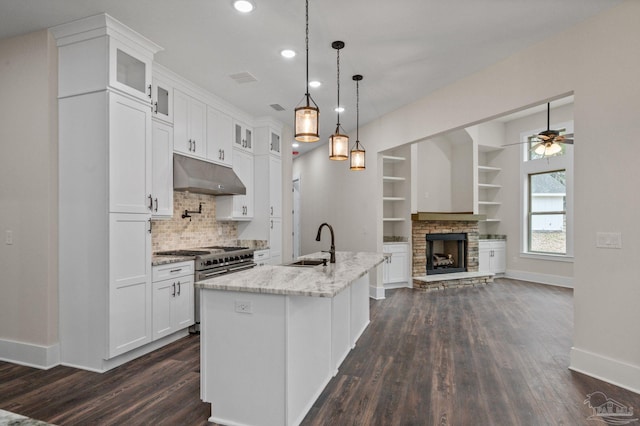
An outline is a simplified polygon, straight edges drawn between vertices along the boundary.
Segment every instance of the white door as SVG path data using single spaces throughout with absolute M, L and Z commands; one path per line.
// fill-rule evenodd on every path
M 190 277 L 182 277 L 175 280 L 177 288 L 174 300 L 174 307 L 173 314 L 175 330 L 179 330 L 190 326 L 194 324 L 194 298 L 193 279 L 191 275 Z
M 154 120 L 152 127 L 152 191 L 153 205 L 152 216 L 155 218 L 171 218 L 173 215 L 173 127 Z
M 269 188 L 270 210 L 270 217 L 282 217 L 282 171 L 281 160 L 272 156 L 269 156 Z
M 150 224 L 150 214 L 110 214 L 109 227 L 109 297 L 108 302 L 109 322 L 109 341 L 107 358 L 111 358 L 152 341 L 151 241 Z
M 174 331 L 171 311 L 173 303 L 176 279 L 169 279 L 153 283 L 153 322 L 153 340 L 163 337 L 170 334 Z
M 233 121 L 231 117 L 224 113 L 209 106 L 207 108 L 207 158 L 216 163 L 228 166 L 232 166 L 233 160 Z
M 110 111 L 109 124 L 109 178 L 110 212 L 119 213 L 149 213 L 151 209 L 151 132 L 151 111 L 150 106 L 112 92 L 109 96 Z

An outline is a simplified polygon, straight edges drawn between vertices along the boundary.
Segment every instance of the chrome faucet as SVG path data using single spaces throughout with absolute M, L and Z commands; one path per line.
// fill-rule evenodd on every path
M 321 239 L 321 232 L 323 227 L 326 226 L 329 228 L 331 235 L 331 246 L 329 251 L 322 251 L 330 253 L 330 263 L 336 263 L 335 250 L 335 245 L 334 232 L 332 226 L 327 223 L 322 223 L 319 227 L 317 232 L 316 241 L 320 241 Z

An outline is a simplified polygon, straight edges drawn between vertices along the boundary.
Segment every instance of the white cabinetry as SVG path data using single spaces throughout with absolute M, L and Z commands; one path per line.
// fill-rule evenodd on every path
M 254 159 L 251 153 L 239 149 L 233 148 L 233 169 L 246 188 L 246 195 L 220 196 L 216 197 L 216 218 L 219 220 L 249 220 L 253 217 L 254 211 Z
M 173 215 L 173 130 L 172 126 L 154 119 L 152 125 L 152 183 L 153 205 L 152 216 L 154 219 L 159 218 L 171 218 Z
M 506 240 L 479 240 L 479 272 L 486 272 L 498 274 L 502 274 L 506 272 Z
M 270 218 L 269 231 L 270 261 L 270 263 L 274 265 L 278 265 L 282 263 L 282 218 L 274 218 Z
M 234 148 L 240 148 L 247 151 L 253 151 L 253 129 L 244 123 L 239 121 L 234 121 Z
M 122 355 L 151 341 L 151 236 L 150 232 L 152 185 L 151 67 L 153 56 L 160 48 L 106 15 L 102 14 L 50 29 L 58 44 L 59 84 L 58 112 L 59 120 L 59 246 L 60 354 L 62 363 L 96 371 L 104 371 L 125 361 Z
M 153 117 L 173 124 L 173 88 L 171 84 L 160 77 L 154 75 L 152 85 L 152 93 Z
M 128 97 L 115 93 L 109 93 L 109 107 L 105 118 L 108 122 L 109 152 L 109 189 L 110 211 L 122 213 L 148 213 L 152 210 L 151 177 L 151 111 L 149 106 Z
M 107 358 L 113 357 L 150 342 L 152 338 L 151 329 L 151 314 L 152 310 L 150 281 L 151 275 L 151 243 L 150 222 L 146 215 L 134 214 L 111 214 L 109 228 L 109 295 L 108 299 L 109 329 L 109 347 Z
M 383 246 L 383 252 L 390 255 L 387 256 L 383 265 L 383 282 L 386 288 L 406 287 L 409 286 L 409 270 L 408 243 L 385 243 Z
M 263 250 L 258 250 L 254 251 L 254 262 L 255 262 L 257 266 L 263 266 L 267 264 L 269 264 L 270 256 L 270 250 L 268 249 L 261 249 Z
M 174 89 L 174 102 L 173 106 L 174 124 L 174 151 L 190 156 L 205 159 L 206 159 L 206 123 L 207 107 L 205 103 L 186 94 L 177 89 Z
M 193 286 L 194 262 L 188 261 L 157 266 L 153 267 L 153 340 L 169 335 L 180 329 L 186 328 L 194 324 L 194 290 Z
M 231 167 L 233 158 L 233 121 L 230 116 L 210 106 L 207 106 L 207 159 L 215 163 Z

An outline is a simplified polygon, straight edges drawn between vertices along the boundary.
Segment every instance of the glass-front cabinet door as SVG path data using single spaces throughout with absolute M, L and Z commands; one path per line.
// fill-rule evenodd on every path
M 151 104 L 152 102 L 152 86 L 151 81 L 152 57 L 144 54 L 111 37 L 109 41 L 110 57 L 110 65 L 109 82 L 110 86 L 114 87 Z

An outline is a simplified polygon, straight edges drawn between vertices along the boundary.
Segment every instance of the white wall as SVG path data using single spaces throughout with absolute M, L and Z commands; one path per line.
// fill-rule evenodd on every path
M 418 211 L 425 212 L 452 212 L 452 177 L 453 147 L 452 142 L 442 135 L 428 140 L 418 143 L 418 154 L 417 169 L 418 182 L 412 182 L 412 185 L 417 185 L 418 189 L 417 194 L 418 198 L 417 203 Z
M 0 41 L 0 91 L 2 99 L 0 103 L 0 142 L 2 151 L 0 162 L 0 295 L 0 359 L 20 359 L 23 363 L 50 367 L 57 361 L 58 321 L 57 277 L 57 51 L 51 37 L 46 30 Z M 7 229 L 13 232 L 13 245 L 4 244 Z
M 640 132 L 640 87 L 637 83 L 640 67 L 637 45 L 640 35 L 637 19 L 640 14 L 640 2 L 629 0 L 559 35 L 544 41 L 362 127 L 360 137 L 370 158 L 374 153 L 464 127 L 571 93 L 575 94 L 575 129 L 576 139 L 575 162 L 575 285 L 575 320 L 571 367 L 640 392 L 640 339 L 634 327 L 640 322 L 640 310 L 636 308 L 640 295 L 635 265 L 640 257 L 640 229 L 637 219 L 640 201 L 631 185 L 640 153 L 637 137 Z M 338 249 L 382 250 L 381 203 L 370 200 L 380 196 L 377 163 L 369 160 L 364 174 L 349 173 L 347 168 L 328 162 L 325 146 L 295 160 L 294 169 L 299 172 L 303 183 L 302 194 L 303 233 L 315 233 L 314 227 L 325 218 L 338 227 Z M 595 248 L 595 231 L 621 232 L 623 241 L 622 250 L 608 250 Z M 561 59 L 560 66 L 540 66 L 541 58 L 557 61 Z

